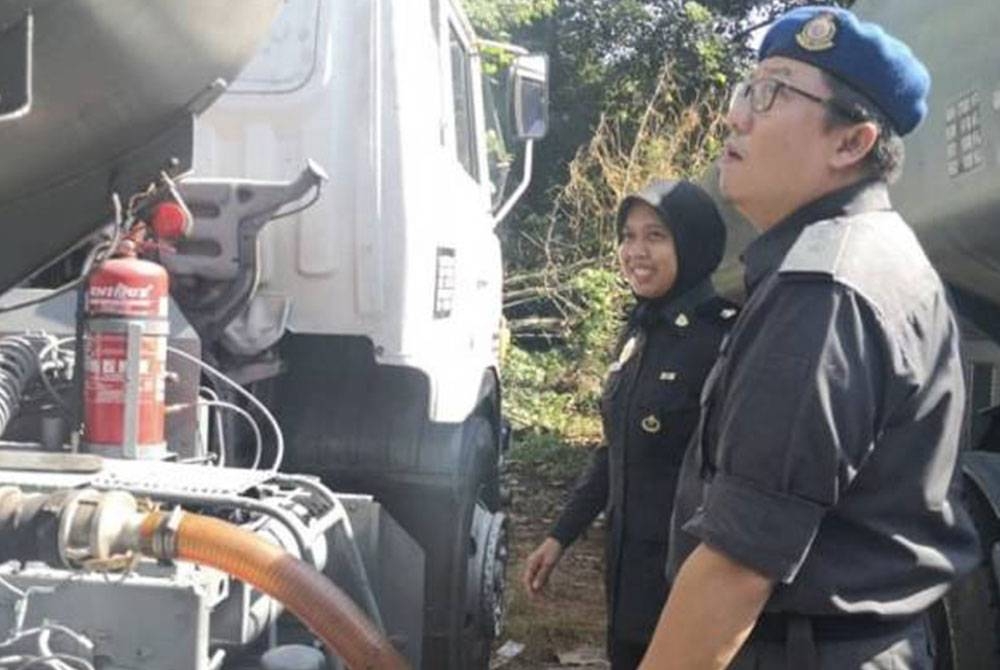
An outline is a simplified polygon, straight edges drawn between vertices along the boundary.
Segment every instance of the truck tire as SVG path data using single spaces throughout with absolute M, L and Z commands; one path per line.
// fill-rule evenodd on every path
M 977 485 L 967 477 L 965 481 L 964 503 L 980 536 L 984 553 L 983 559 L 975 569 L 961 580 L 931 609 L 930 616 L 936 651 L 934 670 L 970 670 L 1000 668 L 1000 609 L 995 557 L 1000 539 L 1000 522 L 992 506 Z
M 472 481 L 460 505 L 462 510 L 459 537 L 465 538 L 464 582 L 463 595 L 459 602 L 463 608 L 457 640 L 460 659 L 457 668 L 473 670 L 488 668 L 492 641 L 501 633 L 505 611 L 504 598 L 508 552 L 507 519 L 498 510 L 500 503 L 499 462 L 499 447 L 495 431 L 489 421 L 480 416 L 473 416 L 466 421 L 463 430 L 463 450 L 475 457 Z

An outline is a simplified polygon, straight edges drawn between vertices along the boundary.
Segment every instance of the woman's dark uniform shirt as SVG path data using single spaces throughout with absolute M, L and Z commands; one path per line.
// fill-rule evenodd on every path
M 964 390 L 958 331 L 943 285 L 908 226 L 891 208 L 884 183 L 866 182 L 825 197 L 799 211 L 752 243 L 745 256 L 748 299 L 703 390 L 703 419 L 685 458 L 674 515 L 668 575 L 675 572 L 698 543 L 705 543 L 778 582 L 765 610 L 809 615 L 869 614 L 878 617 L 905 617 L 923 611 L 978 560 L 978 547 L 971 524 L 956 497 L 955 467 L 964 410 Z
M 666 559 L 670 515 L 676 481 L 687 442 L 698 421 L 700 387 L 714 361 L 720 342 L 737 312 L 731 304 L 716 295 L 707 279 L 686 293 L 666 303 L 651 301 L 638 306 L 620 342 L 616 359 L 606 379 L 601 405 L 605 444 L 596 450 L 589 468 L 579 482 L 550 535 L 566 547 L 605 509 L 608 521 L 605 568 L 610 638 L 646 643 L 651 636 L 668 592 L 663 566 Z

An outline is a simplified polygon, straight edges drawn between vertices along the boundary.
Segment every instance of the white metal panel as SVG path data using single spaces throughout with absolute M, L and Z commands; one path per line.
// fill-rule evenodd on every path
M 495 344 L 500 314 L 501 267 L 499 243 L 492 229 L 478 58 L 471 61 L 473 115 L 479 179 L 471 178 L 456 157 L 448 34 L 449 24 L 469 48 L 475 44 L 467 23 L 450 1 L 432 13 L 430 0 L 320 0 L 315 37 L 317 66 L 308 82 L 292 90 L 265 91 L 257 83 L 256 93 L 228 93 L 201 118 L 197 129 L 196 170 L 200 176 L 236 176 L 273 179 L 293 176 L 309 157 L 319 162 L 331 176 L 319 201 L 309 210 L 269 226 L 262 239 L 264 291 L 289 295 L 293 302 L 289 328 L 300 333 L 363 335 L 371 339 L 381 363 L 414 366 L 428 373 L 432 386 L 431 417 L 443 421 L 462 420 L 471 410 L 484 374 L 496 364 Z M 438 247 L 454 248 L 457 281 L 453 314 L 448 318 L 434 319 L 435 267 Z M 262 72 L 299 72 L 293 67 L 257 68 L 258 81 Z M 300 57 L 304 46 L 274 51 Z

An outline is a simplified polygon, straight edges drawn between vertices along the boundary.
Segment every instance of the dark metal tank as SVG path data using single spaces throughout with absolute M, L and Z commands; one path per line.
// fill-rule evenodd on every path
M 112 189 L 126 196 L 155 177 L 175 158 L 182 170 L 191 163 L 191 116 L 210 104 L 250 59 L 275 16 L 281 0 L 0 0 L 0 291 L 5 290 L 66 251 L 109 217 Z M 24 80 L 30 85 L 30 106 L 24 109 L 19 91 Z
M 863 18 L 879 23 L 909 44 L 930 70 L 933 79 L 928 116 L 918 129 L 905 139 L 906 157 L 902 178 L 891 189 L 893 202 L 917 233 L 943 278 L 956 290 L 960 310 L 1000 338 L 1000 50 L 996 47 L 1000 36 L 1000 0 L 964 0 L 955 3 L 936 0 L 859 0 L 852 9 Z M 730 246 L 719 280 L 727 294 L 740 293 L 743 272 L 737 256 L 754 234 L 748 225 L 734 217 L 730 221 Z
M 906 160 L 902 179 L 893 188 L 894 202 L 921 239 L 942 275 L 953 285 L 1000 306 L 1000 52 L 996 49 L 1000 30 L 1000 3 L 995 0 L 964 0 L 960 2 L 942 2 L 935 0 L 860 0 L 854 9 L 863 17 L 879 23 L 908 43 L 929 68 L 933 81 L 927 120 L 906 140 Z

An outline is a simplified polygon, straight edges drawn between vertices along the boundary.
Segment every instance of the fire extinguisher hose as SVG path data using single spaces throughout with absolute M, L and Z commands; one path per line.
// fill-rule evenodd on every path
M 139 539 L 141 551 L 151 556 L 184 560 L 221 570 L 251 585 L 282 603 L 347 664 L 353 670 L 393 670 L 409 668 L 408 664 L 385 637 L 368 620 L 346 594 L 313 567 L 252 533 L 215 518 L 184 512 L 177 524 L 168 512 L 155 511 L 147 514 L 140 527 Z

